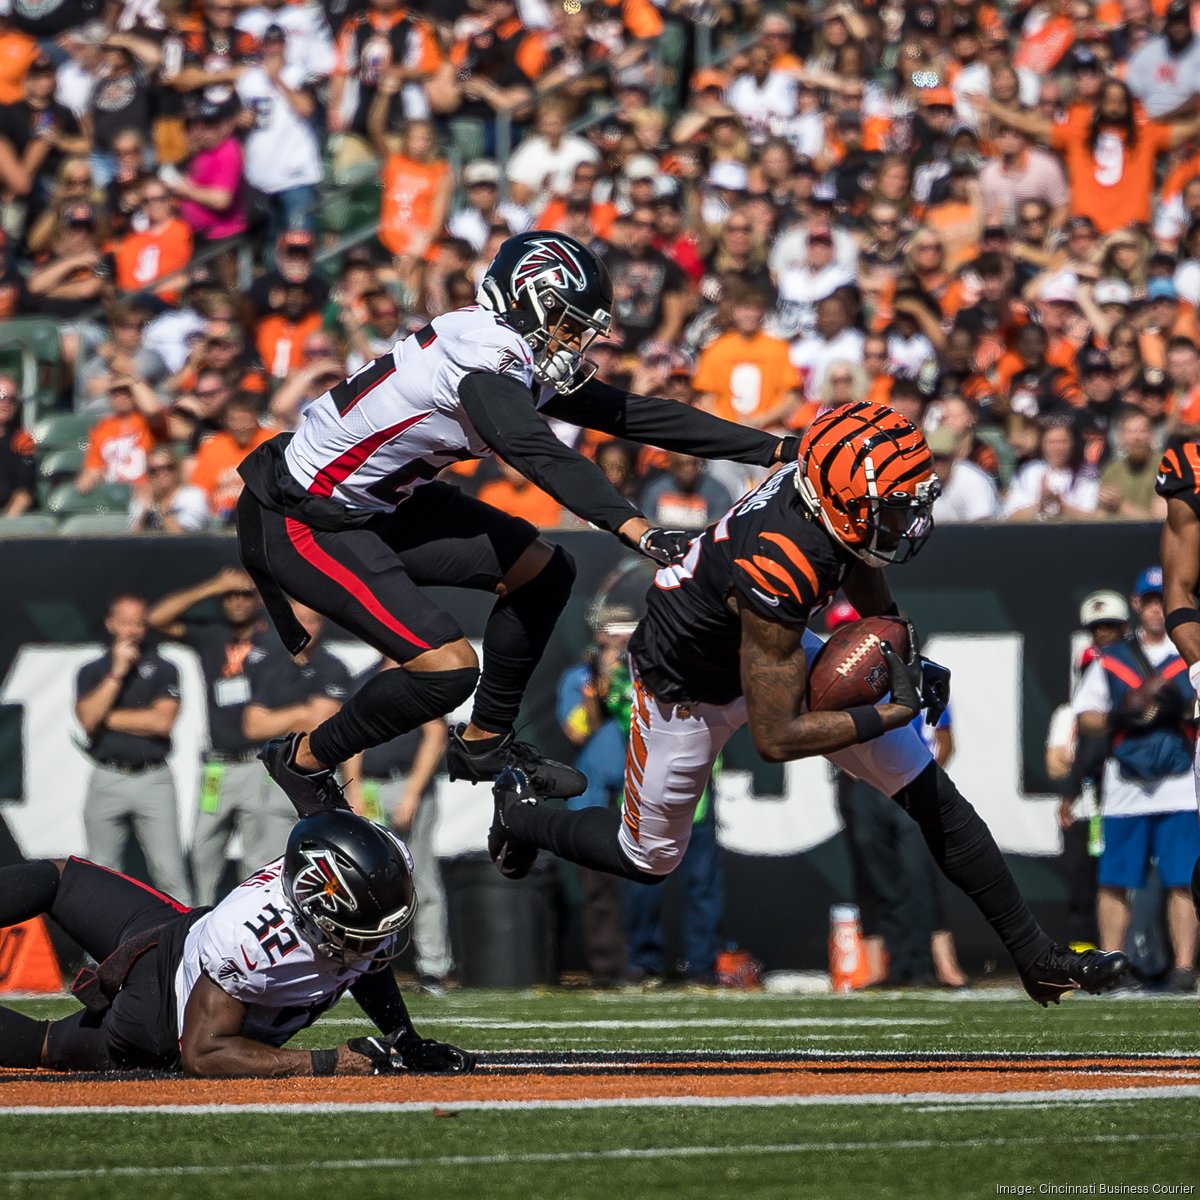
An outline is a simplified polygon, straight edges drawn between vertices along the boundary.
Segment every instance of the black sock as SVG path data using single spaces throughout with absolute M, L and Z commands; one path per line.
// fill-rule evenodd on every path
M 645 884 L 661 884 L 667 877 L 643 872 L 626 858 L 617 840 L 622 816 L 614 809 L 595 807 L 578 810 L 559 809 L 543 804 L 510 804 L 506 810 L 506 822 L 513 835 L 522 841 L 550 851 L 559 857 L 582 866 Z
M 932 764 L 894 797 L 918 824 L 933 857 L 943 874 L 973 901 L 1010 953 L 1019 969 L 1026 970 L 1052 943 L 1033 916 L 1017 886 L 989 829 L 941 768 Z
M 1193 870 L 1191 881 L 1191 891 L 1194 908 L 1195 908 L 1198 918 L 1200 918 L 1200 858 L 1198 858 Z
M 57 893 L 61 877 L 57 866 L 49 860 L 38 860 L 0 868 L 0 927 L 9 927 L 49 912 Z
M 558 546 L 538 575 L 495 604 L 486 626 L 483 641 L 483 665 L 471 720 L 480 728 L 500 735 L 513 728 L 530 677 L 541 659 L 559 616 L 567 603 L 575 576 L 575 565 L 562 548 Z
M 332 766 L 345 761 L 361 751 L 380 745 L 456 708 L 470 697 L 480 673 L 472 667 L 436 672 L 414 672 L 398 667 L 381 671 L 366 682 L 339 711 L 310 733 L 309 744 L 312 754 L 322 764 Z
M 0 1007 L 0 1067 L 35 1068 L 40 1065 L 42 1049 L 50 1022 L 46 1020 L 37 1020 L 10 1009 Z

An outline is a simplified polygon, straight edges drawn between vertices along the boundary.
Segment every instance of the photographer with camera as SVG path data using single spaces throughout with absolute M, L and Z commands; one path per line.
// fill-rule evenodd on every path
M 1131 636 L 1104 648 L 1086 669 L 1072 702 L 1080 734 L 1107 734 L 1111 750 L 1104 768 L 1102 822 L 1104 844 L 1099 861 L 1098 919 L 1102 949 L 1123 949 L 1130 922 L 1130 890 L 1142 887 L 1152 860 L 1167 893 L 1167 922 L 1174 958 L 1167 980 L 1168 991 L 1191 994 L 1196 990 L 1197 921 L 1189 891 L 1192 868 L 1200 852 L 1191 769 L 1195 726 L 1193 716 L 1194 696 L 1184 663 L 1165 633 L 1162 568 L 1153 565 L 1138 576 L 1131 599 L 1139 626 Z

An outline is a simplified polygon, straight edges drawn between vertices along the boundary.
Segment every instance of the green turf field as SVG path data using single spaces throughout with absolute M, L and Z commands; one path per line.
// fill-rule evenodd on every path
M 19 1115 L 6 1113 L 0 1084 L 0 1195 L 116 1197 L 388 1197 L 396 1200 L 696 1197 L 915 1197 L 935 1199 L 1002 1195 L 997 1186 L 1033 1188 L 1027 1195 L 1104 1194 L 1200 1195 L 1200 1098 L 1134 1100 L 1091 1092 L 1066 1099 L 1022 1096 L 881 1102 L 680 1105 L 431 1112 Z M 1012 992 L 831 997 L 664 993 L 646 995 L 570 992 L 535 994 L 456 993 L 442 1000 L 413 999 L 414 1016 L 422 1031 L 485 1051 L 819 1051 L 825 1053 L 1005 1052 L 1190 1054 L 1200 1050 L 1200 1026 L 1194 1001 L 1167 998 L 1079 999 L 1045 1012 Z M 307 1044 L 332 1044 L 365 1028 L 357 1009 L 348 1002 L 305 1035 Z M 25 1010 L 51 1015 L 71 1006 L 57 1001 L 24 1003 Z M 1171 1082 L 1200 1085 L 1198 1067 Z M 1092 1193 L 1040 1188 L 1097 1185 Z

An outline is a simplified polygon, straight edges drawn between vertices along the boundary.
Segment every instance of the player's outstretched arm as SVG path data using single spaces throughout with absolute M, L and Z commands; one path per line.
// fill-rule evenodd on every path
M 915 684 L 899 657 L 892 654 L 888 660 L 892 675 L 892 696 L 898 701 L 840 711 L 802 711 L 808 672 L 802 642 L 802 629 L 764 619 L 743 603 L 741 610 L 741 675 L 751 733 L 757 750 L 766 761 L 781 762 L 835 752 L 868 740 L 909 723 L 921 707 Z
M 576 391 L 566 395 L 557 395 L 543 405 L 542 413 L 588 428 L 639 443 L 707 459 L 722 459 L 766 466 L 795 457 L 794 451 L 789 455 L 783 444 L 796 439 L 784 439 L 730 422 L 677 401 L 632 393 L 592 380 Z
M 1189 503 L 1172 496 L 1168 499 L 1167 514 L 1161 537 L 1161 557 L 1163 568 L 1164 600 L 1168 633 L 1179 652 L 1190 668 L 1200 662 L 1200 613 L 1197 609 L 1197 601 L 1200 594 L 1200 516 Z

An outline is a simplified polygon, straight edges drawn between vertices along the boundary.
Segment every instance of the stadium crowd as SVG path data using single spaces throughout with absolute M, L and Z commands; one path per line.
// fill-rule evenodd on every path
M 491 0 L 405 7 L 396 0 L 197 0 L 5 0 L 0 23 L 0 314 L 53 320 L 66 370 L 57 405 L 26 412 L 16 379 L 0 377 L 0 515 L 31 512 L 67 479 L 76 497 L 119 497 L 134 531 L 186 532 L 230 521 L 242 457 L 263 440 L 295 426 L 311 398 L 440 312 L 473 300 L 477 280 L 501 240 L 529 228 L 558 229 L 588 242 L 605 258 L 615 289 L 615 333 L 593 351 L 601 378 L 680 399 L 758 428 L 802 429 L 822 407 L 864 396 L 892 404 L 926 429 L 945 487 L 935 515 L 945 521 L 1160 517 L 1152 486 L 1158 453 L 1169 439 L 1200 432 L 1200 45 L 1189 0 L 935 0 L 906 4 L 669 0 Z M 654 522 L 699 528 L 752 483 L 745 470 L 591 441 L 582 446 Z M 459 483 L 548 528 L 573 518 L 501 463 L 456 467 Z M 89 419 L 72 453 L 47 461 L 45 431 L 62 412 Z M 345 209 L 367 196 L 364 235 L 346 238 Z

